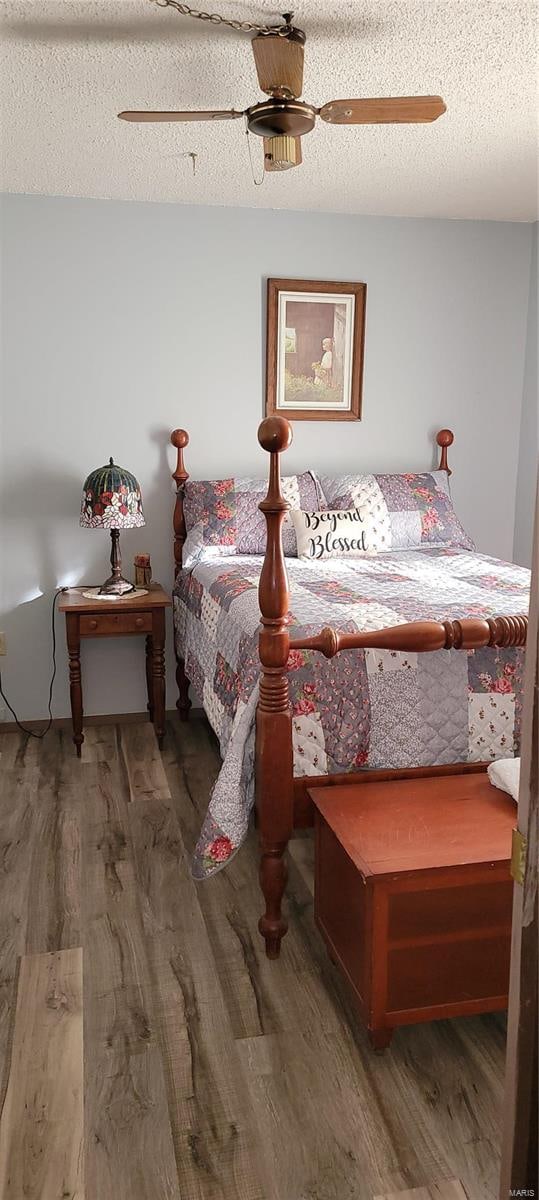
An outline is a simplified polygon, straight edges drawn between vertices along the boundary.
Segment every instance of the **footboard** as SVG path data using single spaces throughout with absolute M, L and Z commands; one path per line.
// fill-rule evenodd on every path
M 340 633 L 328 627 L 313 637 L 290 639 L 288 628 L 289 590 L 282 540 L 282 524 L 288 505 L 281 491 L 280 456 L 292 442 L 292 428 L 283 417 L 269 417 L 261 423 L 258 435 L 261 446 L 270 454 L 270 475 L 267 497 L 259 504 L 267 523 L 267 543 L 259 586 L 261 619 L 259 650 L 261 667 L 260 692 L 256 723 L 256 803 L 261 845 L 260 881 L 267 908 L 259 923 L 269 957 L 277 957 L 287 925 L 281 907 L 287 876 L 285 850 L 294 826 L 306 818 L 304 798 L 308 786 L 411 777 L 417 774 L 447 774 L 484 769 L 484 764 L 459 764 L 447 767 L 357 772 L 293 781 L 292 721 L 289 700 L 288 661 L 291 650 L 315 650 L 330 659 L 345 649 L 377 649 L 404 652 L 426 653 L 442 649 L 476 649 L 489 646 L 524 646 L 527 633 L 527 617 L 523 615 L 440 621 L 425 620 L 368 632 Z M 442 453 L 439 468 L 448 472 L 447 449 L 454 441 L 450 430 L 441 430 L 436 437 Z

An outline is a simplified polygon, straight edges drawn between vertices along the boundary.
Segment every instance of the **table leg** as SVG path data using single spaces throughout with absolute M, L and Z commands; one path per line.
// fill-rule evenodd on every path
M 83 706 L 80 655 L 80 634 L 78 613 L 66 613 L 66 627 L 69 664 L 70 686 L 70 694 L 73 730 L 73 739 L 78 757 L 81 758 L 81 747 L 84 741 L 83 729 Z
M 152 659 L 154 727 L 159 746 L 162 747 L 165 729 L 165 656 L 164 652 L 165 642 L 165 613 L 163 609 L 157 609 L 153 611 L 152 634 Z
M 147 704 L 150 720 L 153 724 L 154 720 L 154 696 L 153 673 L 153 640 L 151 635 L 146 635 L 146 677 L 147 683 L 148 705 Z

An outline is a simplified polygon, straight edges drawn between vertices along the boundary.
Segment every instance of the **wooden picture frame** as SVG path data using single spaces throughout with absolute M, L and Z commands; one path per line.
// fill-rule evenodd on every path
M 267 307 L 266 415 L 280 414 L 290 420 L 361 420 L 366 294 L 366 283 L 269 278 L 268 282 Z

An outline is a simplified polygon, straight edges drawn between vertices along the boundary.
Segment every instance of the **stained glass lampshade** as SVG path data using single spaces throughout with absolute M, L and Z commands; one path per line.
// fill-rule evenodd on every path
M 134 590 L 134 586 L 121 575 L 121 558 L 119 544 L 120 530 L 139 527 L 145 524 L 142 506 L 142 500 L 140 487 L 134 475 L 116 464 L 110 457 L 109 464 L 92 471 L 84 483 L 80 519 L 80 525 L 87 528 L 104 528 L 110 530 L 112 543 L 111 560 L 112 574 L 100 588 L 100 592 L 105 595 L 123 595 Z

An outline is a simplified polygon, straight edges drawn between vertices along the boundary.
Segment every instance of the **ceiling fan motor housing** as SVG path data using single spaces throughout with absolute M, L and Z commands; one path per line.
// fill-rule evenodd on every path
M 283 136 L 300 137 L 312 130 L 316 119 L 316 108 L 302 101 L 273 97 L 252 106 L 246 110 L 247 121 L 250 132 L 268 138 Z

